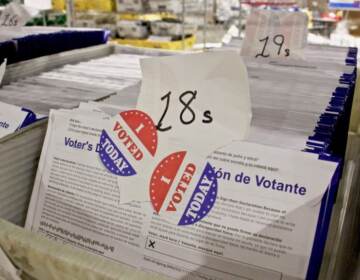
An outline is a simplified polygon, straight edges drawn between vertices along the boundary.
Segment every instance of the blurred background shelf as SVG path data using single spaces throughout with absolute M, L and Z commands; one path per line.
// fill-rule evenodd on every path
M 146 48 L 164 49 L 173 50 L 182 50 L 185 45 L 185 49 L 191 49 L 194 45 L 196 41 L 196 37 L 197 36 L 193 35 L 184 40 L 168 41 L 153 41 L 145 39 L 116 39 L 111 41 L 113 42 L 120 45 L 126 45 L 135 47 Z

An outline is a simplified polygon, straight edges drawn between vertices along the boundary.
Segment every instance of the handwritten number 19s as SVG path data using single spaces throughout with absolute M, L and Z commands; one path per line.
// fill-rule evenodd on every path
M 278 56 L 282 55 L 281 54 L 282 49 L 285 42 L 285 38 L 284 35 L 280 34 L 273 36 L 272 42 L 279 47 L 277 53 Z M 270 37 L 268 36 L 264 38 L 259 40 L 260 42 L 264 42 L 264 44 L 261 53 L 260 53 L 255 56 L 256 58 L 260 56 L 265 58 L 270 56 L 270 53 L 266 54 L 266 50 L 269 42 Z M 285 55 L 286 57 L 290 55 L 290 51 L 289 49 L 285 49 Z

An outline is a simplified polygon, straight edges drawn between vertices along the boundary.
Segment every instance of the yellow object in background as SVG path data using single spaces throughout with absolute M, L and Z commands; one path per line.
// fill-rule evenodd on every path
M 113 42 L 121 45 L 125 45 L 144 48 L 166 49 L 169 50 L 182 50 L 183 46 L 183 44 L 182 40 L 172 41 L 150 41 L 146 39 L 116 39 L 111 42 Z M 197 36 L 193 35 L 192 36 L 185 39 L 184 44 L 185 49 L 191 49 L 195 43 L 196 41 L 196 37 Z
M 136 21 L 140 20 L 141 21 L 154 21 L 172 18 L 172 19 L 176 19 L 176 15 L 175 15 L 171 13 L 148 13 L 144 14 L 132 13 L 122 13 L 118 15 L 119 20 L 127 20 L 132 21 L 132 20 Z
M 84 1 L 86 4 L 86 9 L 89 10 L 93 10 L 101 12 L 110 12 L 115 11 L 115 1 L 113 0 L 84 0 Z
M 87 9 L 87 0 L 75 0 L 74 3 L 75 11 L 86 11 Z
M 66 0 L 52 0 L 52 6 L 54 10 L 58 11 L 62 11 L 66 9 Z
M 115 11 L 115 1 L 113 0 L 75 0 L 74 3 L 75 11 L 82 12 L 92 10 L 100 12 L 111 12 Z M 66 8 L 66 0 L 52 0 L 53 9 L 58 11 L 65 10 Z

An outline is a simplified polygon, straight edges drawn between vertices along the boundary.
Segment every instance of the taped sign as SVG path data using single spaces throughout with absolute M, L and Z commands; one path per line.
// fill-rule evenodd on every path
M 303 49 L 306 47 L 308 30 L 307 29 L 307 15 L 301 12 L 292 12 L 265 10 L 253 10 L 248 19 L 245 32 L 245 39 L 241 51 L 241 55 L 257 58 L 302 58 L 303 56 Z
M 155 211 L 163 218 L 174 224 L 182 226 L 194 224 L 203 219 L 210 211 L 215 204 L 218 187 L 216 175 L 211 165 L 204 160 L 192 157 L 188 152 L 180 151 L 169 155 L 160 162 L 155 169 L 151 177 L 149 191 L 151 202 Z
M 111 129 L 103 129 L 100 139 L 100 150 L 99 152 L 100 158 L 106 168 L 112 173 L 119 176 L 132 176 L 137 174 L 139 169 L 150 162 L 155 155 L 157 148 L 158 141 L 156 128 L 152 120 L 146 113 L 136 110 L 121 112 L 110 121 Z

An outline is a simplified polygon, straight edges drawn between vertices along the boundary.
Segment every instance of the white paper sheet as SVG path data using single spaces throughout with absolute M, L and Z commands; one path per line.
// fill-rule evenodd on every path
M 247 71 L 243 62 L 236 52 L 217 52 L 213 53 L 194 54 L 157 58 L 145 59 L 141 62 L 143 77 L 141 91 L 138 101 L 137 108 L 146 112 L 151 116 L 158 127 L 160 137 L 170 140 L 173 151 L 180 150 L 187 145 L 206 155 L 220 145 L 225 144 L 235 139 L 244 139 L 249 130 L 252 114 Z
M 102 128 L 106 125 L 106 121 L 99 117 L 92 118 L 81 113 L 77 115 L 73 112 L 58 111 L 51 114 L 49 119 L 50 123 L 46 138 L 45 144 L 40 162 L 29 212 L 26 223 L 26 227 L 50 238 L 82 248 L 107 258 L 133 266 L 137 266 L 140 260 L 144 233 L 142 232 L 148 223 L 148 216 L 151 212 L 150 205 L 135 203 L 124 205 L 119 204 L 120 193 L 117 183 L 116 177 L 105 169 L 96 150 L 98 145 Z
M 25 120 L 28 115 L 28 112 L 22 111 L 22 108 L 1 102 L 0 103 L 0 138 L 1 138 L 14 132 L 19 129 Z
M 317 224 L 319 217 L 321 200 L 328 187 L 337 165 L 336 163 L 321 161 L 306 153 L 282 150 L 245 142 L 236 142 L 217 151 L 207 160 L 216 167 L 219 188 L 215 204 L 210 213 L 194 225 L 182 226 L 175 226 L 159 216 L 152 216 L 142 268 L 169 275 L 177 279 L 254 279 L 305 279 Z M 311 176 L 316 173 L 320 176 Z

